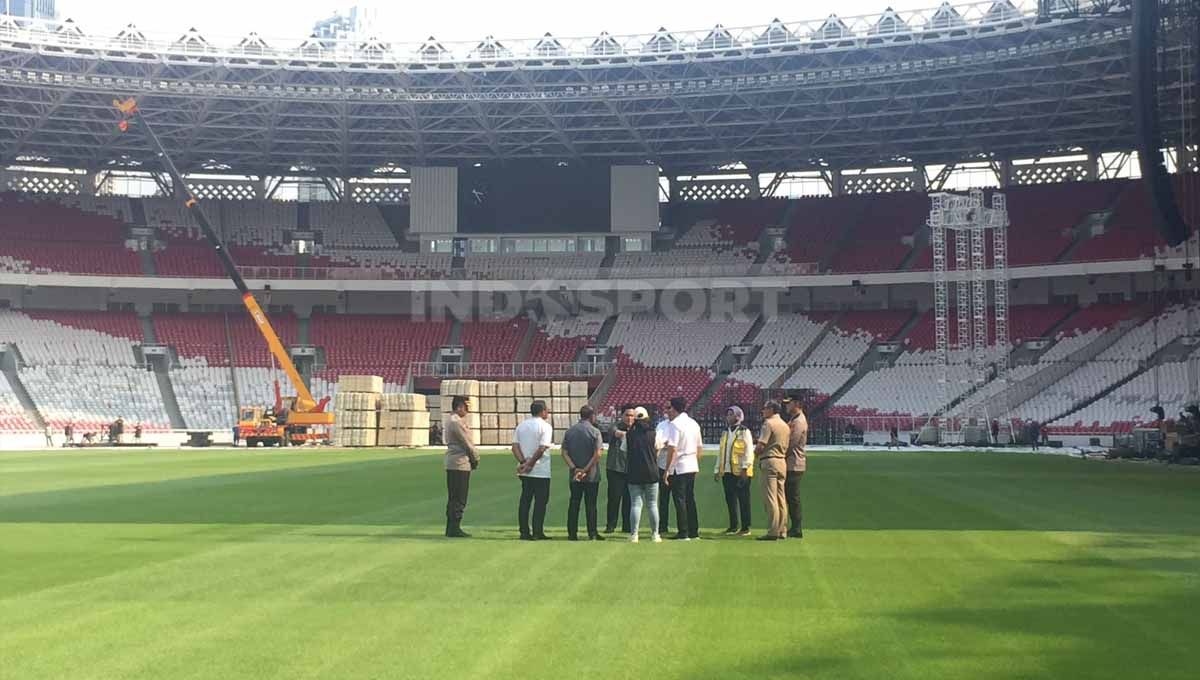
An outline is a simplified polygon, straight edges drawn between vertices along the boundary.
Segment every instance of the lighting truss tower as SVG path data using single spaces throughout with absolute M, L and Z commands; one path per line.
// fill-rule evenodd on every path
M 969 369 L 953 371 L 954 376 L 962 375 L 969 381 L 966 390 L 977 390 L 991 379 L 999 380 L 1001 394 L 1007 386 L 1010 345 L 1007 251 L 1007 213 L 1004 195 L 993 194 L 990 205 L 985 203 L 982 190 L 974 190 L 968 194 L 938 193 L 933 195 L 929 222 L 934 259 L 934 291 L 936 356 L 941 405 L 936 421 L 942 441 L 957 441 L 961 436 L 961 424 L 972 419 L 986 432 L 991 418 L 1004 419 L 1009 409 L 1003 399 L 989 404 L 988 400 L 966 400 L 976 404 L 969 412 L 949 413 L 951 366 Z M 954 247 L 953 278 L 955 285 L 955 336 L 950 335 L 948 245 L 952 237 Z M 989 235 L 992 248 L 990 259 L 987 249 Z
M 945 405 L 948 401 L 949 330 L 948 323 L 949 302 L 948 297 L 946 232 L 948 195 L 940 193 L 931 195 L 931 209 L 928 221 L 931 233 L 931 243 L 933 252 L 935 325 L 935 346 L 938 371 L 939 404 Z M 940 433 L 944 426 L 942 415 L 939 411 L 935 416 L 934 425 Z

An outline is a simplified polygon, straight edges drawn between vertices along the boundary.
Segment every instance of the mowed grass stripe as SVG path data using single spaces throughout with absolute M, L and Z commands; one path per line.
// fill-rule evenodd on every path
M 725 538 L 680 544 L 569 543 L 564 540 L 567 483 L 555 478 L 547 527 L 559 540 L 543 543 L 516 542 L 517 481 L 507 455 L 487 455 L 473 481 L 466 526 L 478 539 L 451 542 L 440 537 L 444 521 L 444 477 L 437 454 L 373 453 L 201 455 L 162 452 L 130 458 L 126 480 L 120 455 L 104 455 L 104 485 L 98 486 L 88 453 L 44 458 L 22 454 L 21 472 L 6 468 L 0 506 L 0 655 L 13 678 L 258 678 L 661 677 L 668 678 L 1189 677 L 1197 659 L 1190 642 L 1191 614 L 1200 603 L 1200 538 L 1194 508 L 1200 477 L 1185 471 L 1019 455 L 814 453 L 804 486 L 809 539 L 775 545 Z M 711 536 L 727 522 L 718 484 L 702 472 L 697 484 L 703 526 Z M 757 487 L 754 493 L 756 526 L 764 526 Z

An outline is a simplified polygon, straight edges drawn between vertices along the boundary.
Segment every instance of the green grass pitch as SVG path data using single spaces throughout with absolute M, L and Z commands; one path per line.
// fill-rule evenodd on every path
M 462 542 L 443 539 L 445 491 L 440 455 L 419 452 L 155 451 L 0 453 L 0 678 L 7 680 L 321 678 L 833 678 L 1087 678 L 1194 678 L 1200 663 L 1200 479 L 1195 470 L 1008 454 L 813 453 L 804 487 L 807 538 L 780 544 L 714 537 L 725 525 L 724 504 L 710 475 L 697 480 L 702 524 L 711 541 L 660 544 L 565 542 L 567 486 L 558 460 L 548 523 L 554 542 L 516 541 L 517 482 L 508 456 L 487 454 L 473 479 L 465 527 L 477 537 Z M 763 518 L 757 486 L 754 495 L 757 530 Z

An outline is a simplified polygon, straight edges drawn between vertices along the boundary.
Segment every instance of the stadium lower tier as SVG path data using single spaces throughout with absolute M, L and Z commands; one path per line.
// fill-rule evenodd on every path
M 340 374 L 382 374 L 388 392 L 414 389 L 413 364 L 435 361 L 441 346 L 459 343 L 467 359 L 461 370 L 469 376 L 473 362 L 576 366 L 607 325 L 610 367 L 597 377 L 591 403 L 607 416 L 630 404 L 660 405 L 681 395 L 697 416 L 718 417 L 732 404 L 754 415 L 770 390 L 803 391 L 815 417 L 835 419 L 869 432 L 917 429 L 937 415 L 1035 421 L 1055 434 L 1110 434 L 1124 432 L 1152 420 L 1150 408 L 1159 404 L 1171 416 L 1195 399 L 1200 373 L 1200 356 L 1189 342 L 1189 318 L 1200 310 L 1179 305 L 1155 312 L 1134 304 L 1098 304 L 1078 309 L 1060 305 L 1014 308 L 1014 326 L 1035 343 L 1019 347 L 1020 364 L 1004 376 L 991 367 L 982 384 L 957 351 L 944 378 L 928 345 L 930 315 L 908 310 L 780 315 L 757 325 L 753 321 L 684 323 L 641 312 L 604 319 L 428 322 L 393 316 L 319 314 L 305 320 L 281 314 L 274 322 L 289 345 L 305 334 L 319 357 L 310 385 L 315 396 L 333 396 Z M 234 315 L 166 313 L 140 319 L 131 312 L 0 311 L 0 367 L 0 433 L 26 433 L 73 424 L 77 432 L 95 431 L 119 417 L 150 432 L 182 428 L 224 430 L 233 426 L 238 405 L 271 405 L 277 379 L 286 393 L 291 391 L 249 323 Z M 168 351 L 157 377 L 141 351 L 149 331 Z M 733 345 L 752 346 L 751 358 L 733 370 L 717 370 Z M 899 353 L 882 353 L 880 347 L 900 348 Z

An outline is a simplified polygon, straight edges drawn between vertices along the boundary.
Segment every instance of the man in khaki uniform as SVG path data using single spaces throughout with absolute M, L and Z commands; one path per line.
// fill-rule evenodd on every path
M 790 434 L 786 460 L 787 475 L 785 489 L 786 500 L 790 522 L 790 527 L 787 535 L 791 538 L 803 538 L 800 487 L 806 468 L 806 448 L 808 432 L 808 421 L 798 398 L 793 397 L 785 400 L 784 404 L 789 418 L 788 423 Z
M 471 472 L 478 467 L 479 459 L 473 440 L 473 436 L 468 418 L 470 404 L 467 396 L 455 396 L 452 400 L 453 413 L 448 420 L 444 432 L 444 440 L 447 447 L 445 462 L 448 492 L 446 537 L 455 538 L 465 538 L 470 536 L 460 527 L 467 502 Z
M 788 515 L 785 490 L 787 474 L 785 458 L 790 438 L 789 426 L 780 418 L 781 406 L 777 401 L 767 401 L 762 408 L 763 426 L 755 451 L 760 471 L 768 525 L 766 535 L 755 540 L 766 541 L 782 540 L 786 538 Z

